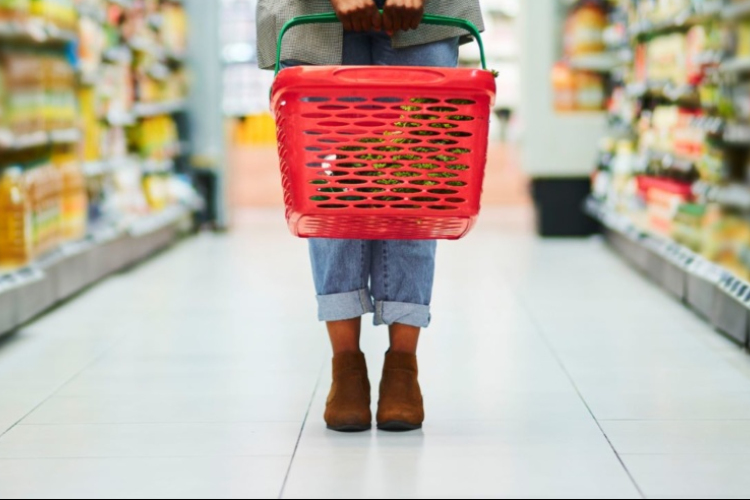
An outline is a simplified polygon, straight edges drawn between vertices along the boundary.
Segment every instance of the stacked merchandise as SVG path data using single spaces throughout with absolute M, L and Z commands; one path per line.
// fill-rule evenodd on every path
M 0 2 L 0 269 L 22 267 L 105 226 L 123 229 L 178 202 L 178 193 L 187 193 L 182 182 L 174 174 L 173 161 L 182 149 L 174 116 L 182 109 L 187 86 L 184 62 L 187 27 L 185 10 L 177 0 L 16 0 Z
M 234 142 L 239 145 L 275 145 L 275 125 L 269 111 L 269 95 L 274 76 L 272 72 L 261 70 L 257 67 L 256 32 L 256 14 L 257 0 L 221 0 L 220 32 L 222 37 L 222 58 L 224 63 L 223 82 L 223 93 L 224 111 L 227 116 L 234 119 Z
M 640 230 L 668 241 L 675 241 L 746 280 L 750 279 L 750 115 L 750 0 L 621 0 L 610 16 L 610 22 L 627 22 L 627 33 L 634 61 L 615 74 L 616 84 L 608 101 L 613 130 L 602 142 L 600 160 L 594 179 L 595 196 L 608 212 L 621 214 Z
M 113 220 L 126 220 L 159 210 L 173 202 L 168 185 L 173 181 L 174 164 L 182 149 L 176 120 L 184 108 L 184 101 L 187 91 L 187 77 L 184 62 L 187 45 L 187 19 L 182 3 L 174 0 L 78 0 L 80 41 L 79 48 L 80 91 L 79 96 L 84 131 L 83 152 L 84 168 L 88 176 L 92 202 L 90 208 L 92 223 L 109 223 Z
M 605 110 L 609 79 L 608 74 L 621 60 L 622 54 L 612 49 L 612 44 L 619 44 L 620 33 L 615 30 L 616 24 L 609 26 L 609 15 L 613 10 L 611 2 L 596 0 L 582 0 L 577 2 L 564 2 L 563 7 L 566 11 L 563 38 L 563 59 L 554 66 L 552 73 L 552 80 L 555 110 L 562 113 L 573 112 L 601 112 Z
M 74 146 L 79 139 L 76 103 L 76 78 L 69 43 L 76 27 L 77 15 L 73 1 L 29 0 L 0 3 L 0 267 L 19 267 L 65 242 L 82 238 L 86 230 L 86 188 Z

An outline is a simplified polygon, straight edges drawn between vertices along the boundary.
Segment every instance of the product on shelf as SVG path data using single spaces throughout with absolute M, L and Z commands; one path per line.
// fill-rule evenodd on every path
M 0 227 L 0 267 L 19 267 L 58 249 L 62 245 L 85 238 L 88 231 L 103 226 L 124 227 L 141 217 L 162 210 L 187 197 L 175 195 L 175 160 L 182 152 L 176 116 L 187 93 L 187 74 L 184 64 L 187 46 L 187 16 L 181 0 L 0 0 Z
M 601 159 L 594 177 L 594 194 L 609 209 L 625 215 L 644 231 L 671 238 L 744 279 L 750 278 L 750 63 L 750 9 L 746 0 L 619 0 L 614 6 L 618 18 L 628 18 L 633 63 L 613 75 L 614 88 L 609 107 L 613 126 L 608 139 L 602 141 Z
M 565 50 L 567 58 L 581 55 L 601 53 L 605 50 L 604 33 L 607 23 L 607 13 L 603 3 L 591 0 L 582 0 L 576 4 L 570 13 L 565 25 Z
M 25 265 L 32 259 L 32 229 L 30 203 L 21 167 L 11 167 L 5 169 L 0 177 L 0 268 L 13 268 Z

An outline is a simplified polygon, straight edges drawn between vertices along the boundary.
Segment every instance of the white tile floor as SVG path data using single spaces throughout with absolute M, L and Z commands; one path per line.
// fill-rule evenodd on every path
M 529 230 L 530 213 L 520 210 L 488 210 L 478 230 L 466 241 L 442 244 L 435 301 L 435 325 L 424 336 L 420 357 L 429 418 L 424 432 L 406 435 L 370 434 L 346 436 L 326 432 L 321 417 L 331 373 L 323 328 L 317 324 L 305 244 L 286 235 L 280 211 L 243 213 L 231 235 L 195 237 L 130 272 L 113 278 L 0 343 L 0 498 L 57 498 L 440 497 L 670 498 L 677 497 L 747 498 L 750 481 L 750 358 L 632 271 L 598 241 L 538 241 Z M 375 383 L 386 346 L 385 333 L 368 327 L 365 342 Z

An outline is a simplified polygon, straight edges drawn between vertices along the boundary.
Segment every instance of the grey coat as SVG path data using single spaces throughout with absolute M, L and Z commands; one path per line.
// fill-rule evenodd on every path
M 271 69 L 275 66 L 278 34 L 285 23 L 294 17 L 334 11 L 329 0 L 258 0 L 257 14 L 258 40 L 258 60 L 260 68 Z M 317 65 L 338 65 L 342 63 L 343 29 L 340 24 L 302 25 L 289 31 L 284 40 L 281 60 L 295 60 Z M 484 27 L 479 0 L 426 0 L 426 13 L 461 18 L 472 22 L 482 31 Z M 393 47 L 400 48 L 434 42 L 467 34 L 460 29 L 449 27 L 423 25 L 418 30 L 398 33 L 393 37 Z

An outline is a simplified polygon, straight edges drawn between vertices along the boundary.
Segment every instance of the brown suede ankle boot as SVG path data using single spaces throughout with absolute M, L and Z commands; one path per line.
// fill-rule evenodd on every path
M 412 354 L 389 352 L 386 357 L 380 391 L 380 397 L 379 408 L 377 417 L 378 429 L 391 432 L 403 432 L 421 429 L 425 417 L 423 399 L 418 379 L 418 370 L 417 357 Z
M 335 356 L 333 360 L 333 383 L 326 407 L 325 420 L 329 429 L 339 432 L 363 432 L 372 429 L 371 390 L 365 356 L 361 353 L 343 353 Z

